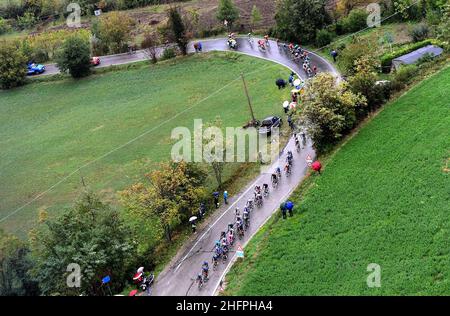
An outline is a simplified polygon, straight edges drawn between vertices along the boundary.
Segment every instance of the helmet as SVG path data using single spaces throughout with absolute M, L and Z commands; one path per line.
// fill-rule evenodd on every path
M 208 265 L 208 263 L 209 262 L 205 261 L 204 260 L 203 265 Z

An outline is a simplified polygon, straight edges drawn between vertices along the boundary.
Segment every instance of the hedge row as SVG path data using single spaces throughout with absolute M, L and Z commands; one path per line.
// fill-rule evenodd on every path
M 405 45 L 403 45 L 391 52 L 386 53 L 380 57 L 381 66 L 383 70 L 388 70 L 391 68 L 392 64 L 392 60 L 428 45 L 436 45 L 438 46 L 442 44 L 437 40 L 435 39 L 428 39 L 423 41 L 422 41 Z

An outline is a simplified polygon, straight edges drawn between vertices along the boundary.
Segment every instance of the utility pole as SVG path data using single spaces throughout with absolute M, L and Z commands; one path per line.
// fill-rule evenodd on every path
M 252 118 L 252 124 L 256 124 L 256 119 L 255 119 L 253 110 L 250 98 L 247 87 L 243 72 L 242 74 L 241 72 L 241 76 L 243 83 L 245 92 L 247 97 L 248 103 Z

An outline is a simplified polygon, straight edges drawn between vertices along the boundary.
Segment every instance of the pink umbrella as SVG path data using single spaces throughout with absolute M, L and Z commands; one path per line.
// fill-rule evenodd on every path
M 313 162 L 311 166 L 313 170 L 318 172 L 320 175 L 320 173 L 322 166 L 320 162 L 318 161 L 314 161 L 316 162 Z
M 129 294 L 129 296 L 136 296 L 136 295 L 138 292 L 138 290 L 132 290 Z

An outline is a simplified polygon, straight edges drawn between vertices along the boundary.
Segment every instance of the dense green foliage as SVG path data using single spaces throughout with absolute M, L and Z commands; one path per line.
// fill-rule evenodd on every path
M 18 86 L 24 83 L 26 74 L 27 73 L 26 66 L 27 60 L 25 56 L 19 48 L 18 44 L 10 42 L 2 41 L 0 43 L 0 85 L 2 89 L 7 89 Z
M 102 278 L 109 275 L 113 281 L 111 285 L 113 291 L 121 291 L 127 278 L 131 272 L 129 264 L 136 256 L 136 241 L 131 239 L 130 230 L 124 223 L 117 211 L 113 211 L 109 206 L 100 201 L 96 195 L 86 191 L 75 205 L 61 216 L 54 220 L 43 219 L 38 229 L 32 232 L 31 239 L 33 257 L 35 264 L 31 272 L 33 276 L 39 283 L 39 287 L 44 295 L 56 294 L 61 295 L 105 295 L 102 288 Z M 72 287 L 68 286 L 67 280 L 73 280 L 70 275 L 71 269 L 67 267 L 73 263 L 79 265 L 81 274 L 80 287 Z
M 186 31 L 186 27 L 180 12 L 179 8 L 175 7 L 170 7 L 167 13 L 168 17 L 168 27 L 170 31 L 170 35 L 169 38 L 176 43 L 177 43 L 178 47 L 183 55 L 187 55 L 187 46 L 189 42 L 189 39 Z
M 363 96 L 354 94 L 344 83 L 336 83 L 336 79 L 332 74 L 322 73 L 307 83 L 301 96 L 301 101 L 302 107 L 299 111 L 298 116 L 300 122 L 307 127 L 308 133 L 312 139 L 314 148 L 320 153 L 327 150 L 344 136 L 349 131 L 354 127 L 357 121 L 357 112 L 362 113 L 367 104 L 367 100 Z
M 275 16 L 276 22 L 275 34 L 276 36 L 285 40 L 294 41 L 303 44 L 312 43 L 315 41 L 316 31 L 321 29 L 329 23 L 329 17 L 325 9 L 325 0 L 283 0 L 278 3 L 277 11 Z
M 219 4 L 216 17 L 219 22 L 224 23 L 225 19 L 228 23 L 228 27 L 231 28 L 234 22 L 236 22 L 239 17 L 239 11 L 232 0 L 219 0 Z
M 332 157 L 319 177 L 313 179 L 314 183 L 291 196 L 296 205 L 293 218 L 285 221 L 278 218 L 272 225 L 266 225 L 245 248 L 246 256 L 243 262 L 234 266 L 229 274 L 227 294 L 240 295 L 447 295 L 450 283 L 449 254 L 448 250 L 450 223 L 447 219 L 450 211 L 448 171 L 450 140 L 450 109 L 448 105 L 450 86 L 450 67 L 423 82 L 396 101 L 390 104 Z M 369 273 L 366 269 L 371 262 L 381 265 L 381 288 L 369 288 L 366 283 Z
M 87 76 L 90 72 L 90 45 L 88 41 L 81 37 L 76 35 L 73 35 L 66 39 L 61 49 L 58 53 L 56 59 L 58 67 L 62 72 L 68 71 L 72 77 L 77 78 Z
M 28 272 L 32 266 L 32 262 L 29 256 L 30 251 L 25 243 L 14 236 L 7 234 L 2 230 L 0 228 L 0 296 L 18 296 L 39 295 L 38 284 L 29 277 Z

